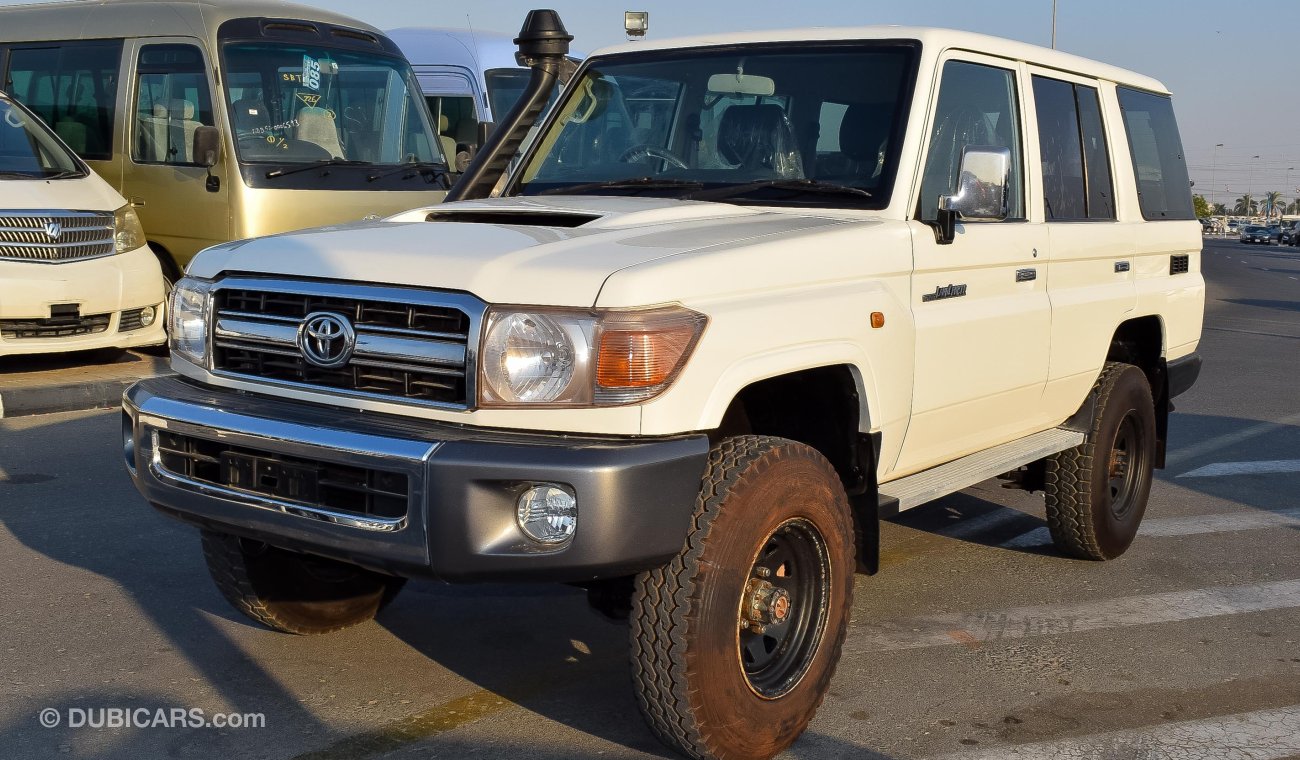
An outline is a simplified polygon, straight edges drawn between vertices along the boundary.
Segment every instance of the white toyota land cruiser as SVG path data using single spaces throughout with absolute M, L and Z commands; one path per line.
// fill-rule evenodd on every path
M 552 12 L 531 13 L 518 41 L 534 80 L 445 203 L 380 222 L 231 243 L 201 253 L 174 291 L 172 333 L 174 378 L 144 380 L 126 394 L 123 439 L 127 465 L 145 499 L 167 514 L 198 525 L 214 580 L 236 608 L 273 629 L 325 633 L 373 617 L 410 577 L 562 581 L 585 587 L 598 610 L 629 617 L 635 682 L 648 724 L 669 745 L 693 757 L 767 758 L 795 741 L 821 703 L 843 645 L 857 570 L 874 571 L 879 519 L 999 474 L 1045 495 L 1050 531 L 1063 554 L 1097 560 L 1119 556 L 1134 538 L 1164 451 L 1170 400 L 1195 382 L 1204 297 L 1199 230 L 1169 95 L 1157 80 L 1027 44 L 944 30 L 876 27 L 753 34 L 637 44 L 596 53 L 573 72 L 563 56 L 569 38 Z M 556 78 L 569 80 L 561 99 L 529 133 Z

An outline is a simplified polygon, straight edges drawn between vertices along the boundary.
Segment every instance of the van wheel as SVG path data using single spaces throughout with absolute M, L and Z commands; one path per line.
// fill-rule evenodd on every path
M 210 531 L 202 531 L 203 554 L 211 576 L 224 597 L 244 615 L 275 630 L 300 635 L 324 634 L 370 620 L 393 599 L 405 583 L 405 579 L 376 573 L 351 564 L 289 551 L 258 542 Z
M 710 453 L 692 525 L 681 552 L 668 565 L 637 575 L 631 614 L 632 663 L 639 704 L 652 731 L 668 746 L 693 758 L 770 758 L 790 745 L 808 725 L 823 700 L 840 654 L 850 613 L 855 569 L 854 521 L 839 477 L 823 456 L 806 445 L 774 437 L 743 436 L 722 440 Z
M 1129 547 L 1137 532 L 1146 508 L 1152 480 L 1155 451 L 1156 427 L 1151 387 L 1144 373 L 1133 365 L 1108 361 L 1092 391 L 1097 400 L 1096 412 L 1084 443 L 1047 459 L 1045 492 L 1047 520 L 1054 543 L 1063 552 L 1082 559 L 1103 560 L 1117 558 Z

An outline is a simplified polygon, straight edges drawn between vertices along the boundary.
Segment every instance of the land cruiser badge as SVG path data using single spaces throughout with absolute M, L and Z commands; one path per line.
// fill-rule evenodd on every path
M 922 302 L 930 302 L 949 298 L 964 297 L 967 293 L 967 284 L 953 285 L 951 284 L 947 286 L 940 286 L 936 288 L 935 292 L 922 295 Z

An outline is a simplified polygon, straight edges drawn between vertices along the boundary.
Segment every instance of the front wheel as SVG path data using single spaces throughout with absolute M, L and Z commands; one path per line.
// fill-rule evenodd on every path
M 275 630 L 301 635 L 324 634 L 370 620 L 395 597 L 405 583 L 405 579 L 376 573 L 344 562 L 293 552 L 266 544 L 212 531 L 202 531 L 203 554 L 211 576 L 227 601 L 244 615 Z
M 802 444 L 773 437 L 743 436 L 724 440 L 711 450 L 691 530 L 679 555 L 666 566 L 638 575 L 632 602 L 631 638 L 634 679 L 642 712 L 654 733 L 668 746 L 694 758 L 770 758 L 790 745 L 809 724 L 825 695 L 845 637 L 852 597 L 855 563 L 854 524 L 847 498 L 836 472 L 818 452 Z
M 1143 371 L 1130 364 L 1107 362 L 1095 385 L 1096 410 L 1084 443 L 1047 459 L 1045 487 L 1047 521 L 1055 545 L 1070 556 L 1102 561 L 1120 556 L 1134 540 L 1145 511 L 1152 481 L 1156 439 L 1156 426 L 1151 386 Z

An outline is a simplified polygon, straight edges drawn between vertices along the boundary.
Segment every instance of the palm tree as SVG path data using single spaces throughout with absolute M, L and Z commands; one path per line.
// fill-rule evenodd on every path
M 1269 191 L 1261 205 L 1266 210 L 1270 217 L 1274 215 L 1281 216 L 1284 204 L 1281 191 Z
M 1258 210 L 1258 203 L 1248 192 L 1240 198 L 1236 200 L 1232 213 L 1239 215 L 1253 215 Z
M 1211 212 L 1213 216 L 1225 216 L 1228 212 L 1226 205 L 1222 203 L 1214 203 Z

